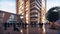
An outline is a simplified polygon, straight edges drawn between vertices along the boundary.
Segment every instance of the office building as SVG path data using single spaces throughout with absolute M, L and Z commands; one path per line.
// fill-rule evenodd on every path
M 43 0 L 17 0 L 16 6 L 17 8 L 16 9 L 17 9 L 17 12 L 16 12 L 17 14 L 21 15 L 21 19 L 26 23 L 30 24 L 29 23 L 37 23 L 37 24 L 40 23 L 43 18 L 41 19 L 41 17 L 43 17 L 42 14 L 44 14 L 44 18 L 45 18 L 45 13 L 44 13 L 45 12 L 45 8 L 47 8 L 45 7 L 45 3 L 43 4 L 44 5 L 44 7 L 42 8 L 42 4 L 43 2 L 42 2 Z M 44 9 L 44 10 L 43 9 Z M 43 11 L 43 12 L 42 12 Z

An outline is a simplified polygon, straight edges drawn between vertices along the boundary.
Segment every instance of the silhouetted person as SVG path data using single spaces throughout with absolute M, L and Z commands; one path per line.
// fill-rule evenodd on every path
M 41 29 L 43 25 L 43 23 L 39 23 L 40 27 Z
M 7 30 L 7 25 L 8 25 L 6 21 L 4 24 L 4 30 Z

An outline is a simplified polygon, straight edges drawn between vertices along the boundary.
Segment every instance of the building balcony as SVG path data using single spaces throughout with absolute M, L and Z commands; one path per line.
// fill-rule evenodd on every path
M 33 22 L 37 21 L 39 20 L 29 20 Z
M 36 13 L 35 15 L 31 15 L 31 17 L 38 17 L 38 15 Z

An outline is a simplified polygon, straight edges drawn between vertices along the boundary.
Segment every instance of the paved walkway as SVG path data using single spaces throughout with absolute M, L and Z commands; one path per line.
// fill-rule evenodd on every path
M 50 29 L 49 25 L 46 25 L 46 27 L 43 27 L 42 28 L 38 25 L 29 25 L 25 27 L 20 27 L 22 26 L 18 27 L 17 25 L 17 27 L 19 31 L 15 31 L 14 32 L 13 27 L 10 27 L 6 30 L 4 30 L 4 26 L 0 25 L 0 34 L 43 34 L 43 29 L 45 28 L 45 33 L 44 34 L 60 34 L 60 30 L 58 29 Z

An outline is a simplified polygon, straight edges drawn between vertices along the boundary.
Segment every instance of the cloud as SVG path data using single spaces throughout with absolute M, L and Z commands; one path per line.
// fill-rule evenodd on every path
M 0 10 L 7 11 L 7 12 L 16 13 L 16 5 L 15 1 L 11 1 L 13 0 L 9 1 L 5 0 L 3 1 L 4 0 L 0 1 Z
M 60 0 L 54 0 L 50 1 L 52 0 L 47 0 L 47 6 L 46 4 L 47 10 L 47 11 L 51 8 L 56 6 L 60 6 Z

